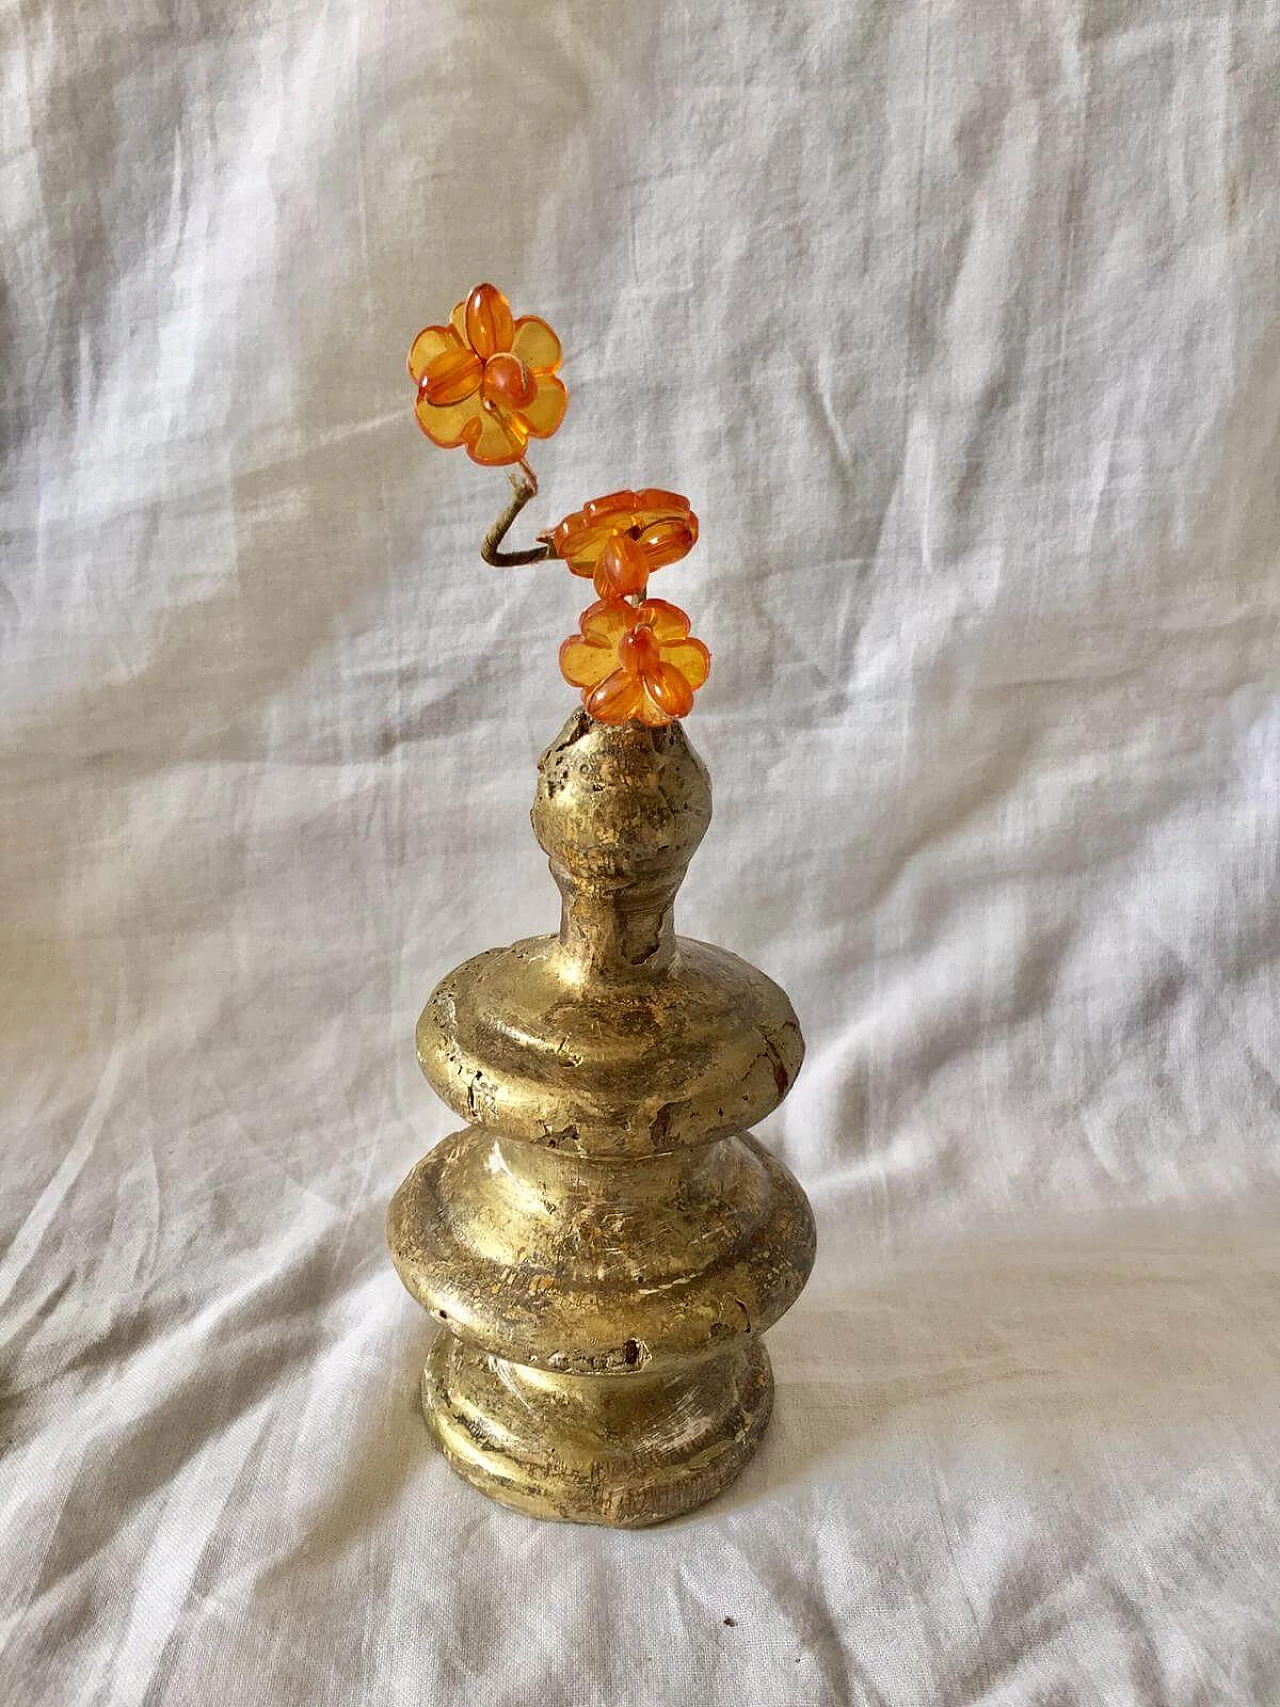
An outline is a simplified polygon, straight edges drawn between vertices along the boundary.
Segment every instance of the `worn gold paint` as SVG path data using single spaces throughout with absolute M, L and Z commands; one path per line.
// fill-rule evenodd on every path
M 673 898 L 710 818 L 710 783 L 681 726 L 608 728 L 577 712 L 541 759 L 532 823 L 563 897 L 561 932 L 479 955 L 450 974 L 433 993 L 418 1024 L 418 1058 L 433 1088 L 468 1122 L 413 1169 L 391 1204 L 388 1239 L 406 1288 L 443 1324 L 423 1373 L 423 1404 L 429 1426 L 453 1468 L 491 1497 L 536 1516 L 636 1527 L 670 1517 L 718 1494 L 742 1468 L 769 1420 L 773 1377 L 759 1335 L 794 1302 L 812 1266 L 815 1234 L 808 1204 L 797 1182 L 745 1129 L 781 1102 L 799 1067 L 804 1047 L 790 1002 L 765 975 L 724 951 L 674 935 Z

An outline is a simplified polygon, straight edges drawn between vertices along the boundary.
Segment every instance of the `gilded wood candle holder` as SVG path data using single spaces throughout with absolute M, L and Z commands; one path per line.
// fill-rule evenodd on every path
M 610 728 L 577 711 L 541 759 L 532 822 L 562 896 L 561 931 L 481 954 L 448 975 L 431 996 L 417 1026 L 418 1059 L 433 1088 L 467 1123 L 412 1170 L 391 1204 L 388 1238 L 406 1288 L 441 1324 L 422 1378 L 423 1407 L 429 1427 L 454 1470 L 494 1499 L 537 1516 L 634 1527 L 660 1521 L 711 1499 L 738 1474 L 768 1422 L 774 1389 L 761 1334 L 794 1302 L 813 1264 L 814 1230 L 808 1203 L 793 1176 L 745 1130 L 779 1104 L 799 1068 L 804 1044 L 787 996 L 763 974 L 726 951 L 674 935 L 673 898 L 710 819 L 710 783 L 681 726 Z

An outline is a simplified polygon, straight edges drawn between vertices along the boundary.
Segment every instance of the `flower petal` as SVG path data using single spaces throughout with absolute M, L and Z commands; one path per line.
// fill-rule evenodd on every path
M 579 627 L 584 636 L 615 649 L 619 641 L 638 621 L 636 607 L 617 599 L 598 600 L 584 611 L 579 618 Z
M 541 439 L 548 438 L 554 434 L 562 422 L 567 404 L 567 391 L 560 379 L 547 375 L 539 375 L 537 379 L 537 391 L 531 403 L 521 407 L 519 412 L 532 436 Z
M 553 538 L 556 552 L 576 574 L 591 575 L 609 536 L 607 531 L 593 529 L 578 516 L 567 518 L 557 526 Z
M 659 643 L 666 643 L 687 638 L 690 630 L 690 620 L 686 613 L 675 605 L 663 599 L 646 599 L 638 608 L 639 617 L 649 620 Z
M 559 660 L 562 675 L 572 685 L 586 689 L 593 688 L 618 668 L 615 648 L 610 645 L 590 640 L 580 635 L 574 635 L 565 640 L 560 647 Z
M 447 351 L 462 348 L 462 343 L 452 326 L 436 326 L 425 327 L 414 340 L 408 355 L 408 372 L 415 382 L 421 383 L 431 362 Z
M 627 489 L 588 502 L 583 509 L 564 518 L 557 526 L 554 536 L 556 552 L 578 574 L 590 574 L 611 534 L 620 527 L 626 530 L 635 495 Z
M 521 417 L 518 413 L 481 406 L 479 413 L 480 426 L 475 441 L 468 444 L 469 453 L 474 461 L 487 466 L 503 466 L 519 461 L 524 452 L 528 437 Z
M 557 369 L 563 356 L 558 337 L 546 322 L 537 316 L 523 316 L 515 321 L 511 347 L 512 352 L 530 367 L 541 373 L 552 373 Z
M 588 694 L 584 694 L 584 703 L 589 714 L 601 722 L 618 725 L 631 721 L 640 714 L 645 697 L 640 679 L 618 669 Z
M 660 662 L 655 669 L 644 673 L 643 680 L 646 696 L 666 717 L 675 719 L 685 716 L 693 708 L 694 698 L 693 690 L 681 672 L 670 663 Z
M 463 347 L 444 351 L 433 359 L 427 368 L 423 388 L 428 402 L 435 406 L 446 406 L 463 401 L 478 389 L 484 374 L 483 365 L 471 350 Z
M 480 433 L 480 402 L 478 393 L 452 406 L 437 407 L 430 404 L 424 395 L 420 393 L 415 408 L 416 417 L 423 432 L 436 444 L 445 448 L 454 448 L 464 443 L 472 442 Z
M 482 359 L 510 350 L 514 331 L 514 324 L 509 302 L 503 293 L 491 284 L 481 283 L 473 289 L 466 302 L 464 318 L 467 342 Z
M 488 359 L 483 365 L 483 388 L 485 398 L 497 406 L 522 411 L 532 404 L 536 396 L 538 380 L 528 366 L 510 352 L 505 352 Z
M 583 520 L 593 526 L 605 521 L 611 517 L 624 514 L 628 515 L 635 510 L 637 502 L 637 494 L 627 489 L 605 495 L 586 504 L 581 513 Z
M 693 637 L 660 645 L 662 659 L 679 671 L 691 689 L 699 689 L 706 680 L 710 670 L 710 652 L 703 642 Z

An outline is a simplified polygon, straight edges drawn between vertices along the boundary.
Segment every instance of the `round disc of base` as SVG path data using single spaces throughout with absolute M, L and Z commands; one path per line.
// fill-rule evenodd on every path
M 474 1349 L 446 1330 L 434 1342 L 423 1373 L 422 1396 L 426 1422 L 452 1469 L 486 1495 L 532 1517 L 637 1528 L 680 1515 L 717 1496 L 735 1479 L 759 1443 L 772 1409 L 773 1379 L 765 1346 L 753 1338 L 683 1369 L 662 1375 L 577 1376 L 532 1369 Z

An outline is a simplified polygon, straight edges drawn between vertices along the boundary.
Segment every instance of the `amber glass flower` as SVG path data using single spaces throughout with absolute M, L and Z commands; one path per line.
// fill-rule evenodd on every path
M 560 648 L 560 667 L 567 682 L 583 690 L 583 702 L 590 715 L 602 723 L 618 725 L 634 721 L 658 727 L 686 715 L 692 709 L 695 691 L 706 681 L 711 657 L 704 643 L 690 636 L 689 617 L 675 605 L 655 598 L 636 605 L 619 598 L 594 603 L 580 616 L 580 632 L 566 640 Z
M 644 592 L 649 574 L 686 556 L 698 538 L 698 521 L 685 496 L 651 487 L 638 491 L 624 490 L 597 499 L 563 520 L 553 533 L 554 550 L 576 575 L 593 577 L 596 592 L 601 599 Z
M 472 460 L 497 467 L 521 460 L 530 438 L 550 438 L 562 421 L 567 402 L 566 386 L 555 375 L 561 360 L 561 344 L 552 329 L 536 315 L 514 319 L 507 298 L 491 284 L 480 284 L 454 309 L 449 326 L 429 326 L 416 336 L 408 356 L 408 370 L 418 387 L 416 414 L 420 427 L 434 443 L 449 448 L 465 445 Z

